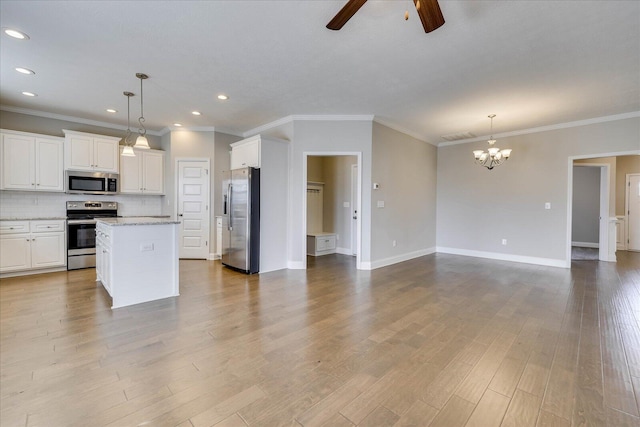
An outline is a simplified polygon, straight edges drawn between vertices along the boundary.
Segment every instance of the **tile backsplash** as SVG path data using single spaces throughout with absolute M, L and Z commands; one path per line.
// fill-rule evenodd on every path
M 0 218 L 52 217 L 64 217 L 66 213 L 66 201 L 118 201 L 118 215 L 123 216 L 147 216 L 162 215 L 162 200 L 164 196 L 150 196 L 128 195 L 105 196 L 58 193 L 24 192 L 16 191 L 0 191 Z

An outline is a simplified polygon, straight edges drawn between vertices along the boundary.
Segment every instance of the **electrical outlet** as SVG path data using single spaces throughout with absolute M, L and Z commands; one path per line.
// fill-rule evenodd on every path
M 345 208 L 349 208 L 350 206 L 350 202 L 343 202 L 343 207 Z
M 397 241 L 395 240 L 392 241 L 392 246 L 395 247 L 397 246 Z
M 384 208 L 385 206 L 385 202 L 383 201 L 377 201 L 377 207 L 380 208 Z
M 551 204 L 550 202 L 546 202 L 545 204 L 545 208 L 546 210 L 550 210 L 551 208 Z
M 507 243 L 507 239 L 502 239 L 502 245 L 505 245 L 506 247 Z

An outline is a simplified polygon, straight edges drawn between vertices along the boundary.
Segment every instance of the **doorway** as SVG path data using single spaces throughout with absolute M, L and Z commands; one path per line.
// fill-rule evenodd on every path
M 598 260 L 605 256 L 600 249 L 606 246 L 602 240 L 601 232 L 602 226 L 606 227 L 606 223 L 602 225 L 602 218 L 608 218 L 608 211 L 602 211 L 606 202 L 603 203 L 601 196 L 608 196 L 606 189 L 602 189 L 603 174 L 607 173 L 606 165 L 586 164 L 574 163 L 573 170 L 572 222 L 571 239 L 572 252 L 571 260 Z
M 333 153 L 303 153 L 304 160 L 303 171 L 304 184 L 303 201 L 303 233 L 305 240 L 304 268 L 306 268 L 307 255 L 317 257 L 333 253 L 354 256 L 356 260 L 356 267 L 360 269 L 361 232 L 360 234 L 361 188 L 360 166 L 361 158 L 360 153 Z
M 627 250 L 636 251 L 640 251 L 640 174 L 627 174 L 626 177 L 627 190 L 626 195 L 626 204 L 625 208 L 626 213 L 627 235 Z
M 180 159 L 176 161 L 177 179 L 177 190 L 176 216 L 181 223 L 179 227 L 179 259 L 209 259 L 209 231 L 210 227 L 209 212 L 209 180 L 210 159 Z

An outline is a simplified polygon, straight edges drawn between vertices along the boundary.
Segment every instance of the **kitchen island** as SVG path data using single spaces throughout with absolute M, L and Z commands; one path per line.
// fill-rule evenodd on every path
M 179 295 L 178 222 L 169 218 L 147 217 L 129 217 L 125 218 L 99 218 L 96 225 L 96 276 L 112 298 L 112 308 L 118 308 Z

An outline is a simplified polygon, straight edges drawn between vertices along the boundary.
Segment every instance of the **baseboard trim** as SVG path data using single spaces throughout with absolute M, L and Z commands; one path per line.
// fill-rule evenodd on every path
M 349 248 L 345 248 L 338 247 L 336 248 L 336 252 L 337 254 L 348 255 L 353 255 L 351 249 Z
M 570 262 L 569 264 L 564 260 L 535 257 L 524 256 L 491 252 L 481 251 L 444 247 L 437 247 L 436 252 L 441 253 L 466 256 L 514 262 L 538 265 L 565 268 L 570 268 Z
M 0 273 L 0 279 L 6 278 L 23 276 L 39 274 L 50 273 L 54 272 L 67 271 L 67 266 L 61 266 L 63 267 L 58 267 L 39 269 L 25 270 L 12 272 Z
M 370 262 L 361 262 L 361 269 L 366 270 L 371 270 L 387 266 L 406 261 L 423 256 L 435 253 L 437 248 L 433 247 L 432 248 L 428 248 L 391 257 L 383 259 Z
M 287 268 L 290 269 L 305 269 L 305 267 L 304 262 L 300 261 L 288 261 L 287 264 Z
M 583 242 L 572 242 L 572 246 L 578 247 L 591 248 L 599 248 L 599 243 Z
M 208 259 L 209 260 L 217 260 L 221 259 L 221 256 L 217 254 L 213 253 L 210 253 Z

